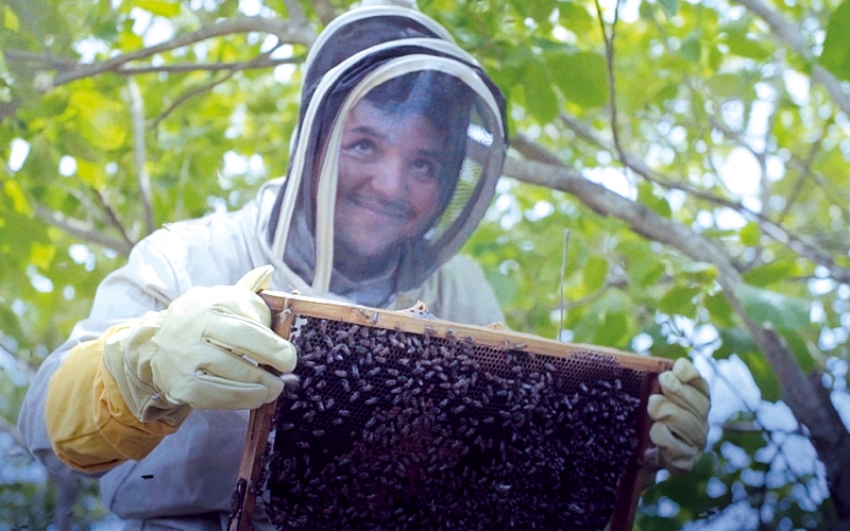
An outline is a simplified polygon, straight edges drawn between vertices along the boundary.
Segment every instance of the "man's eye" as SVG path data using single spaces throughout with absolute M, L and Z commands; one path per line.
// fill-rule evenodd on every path
M 421 159 L 411 162 L 411 169 L 419 178 L 426 179 L 436 179 L 438 172 L 438 165 L 433 161 L 426 159 Z
M 375 150 L 375 146 L 374 142 L 368 139 L 360 139 L 350 143 L 346 145 L 344 149 L 349 152 L 355 154 L 364 154 L 373 152 Z

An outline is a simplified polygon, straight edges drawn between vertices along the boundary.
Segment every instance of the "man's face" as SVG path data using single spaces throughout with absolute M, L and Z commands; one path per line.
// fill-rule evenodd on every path
M 380 259 L 396 245 L 424 233 L 438 214 L 443 158 L 446 134 L 438 131 L 421 115 L 410 112 L 385 112 L 366 100 L 361 100 L 353 109 L 343 125 L 334 229 L 336 264 L 341 270 L 358 266 L 354 264 L 358 259 Z

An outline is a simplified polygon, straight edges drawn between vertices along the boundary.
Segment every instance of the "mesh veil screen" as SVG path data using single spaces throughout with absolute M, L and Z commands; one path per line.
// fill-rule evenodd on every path
M 439 240 L 467 212 L 470 204 L 481 191 L 482 179 L 489 152 L 493 147 L 494 138 L 482 124 L 486 123 L 485 118 L 473 111 L 465 140 L 467 148 L 460 166 L 457 180 L 454 191 L 442 214 L 425 235 L 425 239 L 433 242 Z
M 299 386 L 286 389 L 277 406 L 262 467 L 257 500 L 277 529 L 547 529 L 604 529 L 617 502 L 618 484 L 639 445 L 648 383 L 657 374 L 622 366 L 615 356 L 580 350 L 563 357 L 534 353 L 523 345 L 488 346 L 467 338 L 418 333 L 299 315 L 289 337 L 299 348 Z

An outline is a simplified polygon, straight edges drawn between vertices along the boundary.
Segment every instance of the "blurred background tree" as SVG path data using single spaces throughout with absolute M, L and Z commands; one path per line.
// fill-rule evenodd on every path
M 672 358 L 689 355 L 713 387 L 709 449 L 694 474 L 666 477 L 644 495 L 635 525 L 643 529 L 850 529 L 850 395 L 847 391 L 848 331 L 850 327 L 850 209 L 850 0 L 704 0 L 420 0 L 420 8 L 447 26 L 461 46 L 478 57 L 508 96 L 512 147 L 505 175 L 487 218 L 463 251 L 482 263 L 515 330 Z M 0 7 L 0 430 L 0 529 L 93 528 L 105 519 L 93 483 L 50 479 L 22 448 L 14 423 L 30 377 L 42 359 L 64 340 L 75 322 L 86 315 L 99 280 L 122 263 L 133 243 L 164 223 L 243 206 L 262 180 L 285 174 L 305 52 L 322 26 L 348 6 L 348 0 L 1 0 Z M 570 232 L 566 268 L 562 266 L 566 230 Z

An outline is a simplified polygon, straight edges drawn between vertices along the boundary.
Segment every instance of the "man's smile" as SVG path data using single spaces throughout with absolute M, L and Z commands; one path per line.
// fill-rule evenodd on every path
M 355 208 L 366 211 L 380 217 L 388 218 L 392 220 L 405 222 L 413 218 L 415 214 L 403 201 L 388 201 L 364 194 L 353 193 L 341 197 L 342 201 L 347 202 Z

